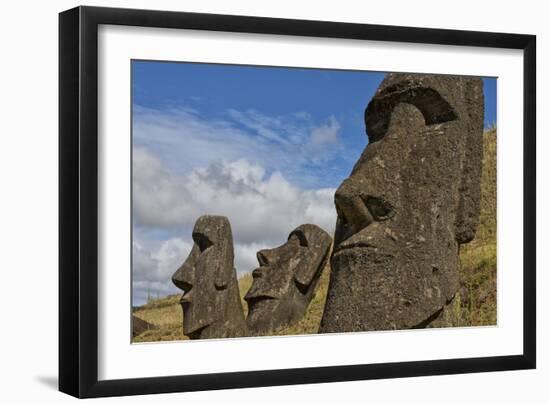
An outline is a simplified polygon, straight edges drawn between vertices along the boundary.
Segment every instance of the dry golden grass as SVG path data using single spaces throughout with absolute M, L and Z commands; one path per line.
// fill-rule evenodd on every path
M 496 214 L 497 182 L 497 162 L 496 158 L 497 140 L 497 133 L 495 127 L 484 134 L 484 154 L 481 186 L 480 221 L 476 232 L 476 236 L 472 242 L 461 247 L 460 257 L 462 266 L 460 276 L 461 287 L 458 302 L 453 303 L 458 307 L 454 310 L 460 313 L 460 321 L 456 324 L 450 324 L 464 326 L 495 325 L 497 320 L 496 299 L 497 267 L 497 248 L 496 244 L 497 230 Z
M 497 173 L 496 160 L 497 137 L 496 128 L 484 132 L 484 149 L 483 168 L 481 184 L 480 221 L 473 241 L 461 247 L 460 256 L 461 265 L 460 274 L 460 288 L 449 309 L 445 311 L 442 320 L 435 326 L 469 326 L 496 325 L 497 315 L 496 287 L 497 283 L 496 211 L 496 177 Z
M 132 342 L 164 341 L 189 339 L 183 335 L 182 314 L 182 310 L 179 303 L 180 295 L 171 295 L 164 298 L 155 300 L 134 310 L 134 315 L 156 326 L 155 329 L 148 330 L 134 338 Z
M 496 324 L 496 281 L 497 277 L 496 250 L 496 129 L 491 129 L 484 134 L 484 154 L 482 180 L 480 221 L 474 241 L 461 247 L 460 256 L 461 265 L 460 278 L 460 289 L 449 310 L 445 311 L 441 326 L 475 326 Z M 134 338 L 134 342 L 181 340 L 188 339 L 182 333 L 182 312 L 179 302 L 179 295 L 171 295 L 137 308 L 133 314 L 158 327 L 147 331 Z M 320 323 L 327 294 L 331 266 L 327 264 L 320 279 L 311 303 L 303 319 L 292 326 L 274 331 L 273 335 L 317 334 Z M 247 314 L 247 303 L 242 299 L 252 282 L 251 273 L 239 278 L 239 289 L 245 314 Z

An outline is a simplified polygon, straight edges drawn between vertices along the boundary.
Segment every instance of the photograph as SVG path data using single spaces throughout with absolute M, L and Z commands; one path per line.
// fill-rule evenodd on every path
M 497 78 L 434 74 L 184 62 L 134 59 L 131 63 L 131 331 L 132 344 L 186 340 L 403 330 L 430 328 L 497 326 Z

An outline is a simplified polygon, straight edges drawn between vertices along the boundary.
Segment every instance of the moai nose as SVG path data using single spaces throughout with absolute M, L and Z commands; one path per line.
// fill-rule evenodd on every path
M 176 287 L 182 290 L 186 293 L 192 288 L 193 282 L 193 269 L 185 262 L 174 274 L 172 277 L 172 281 Z
M 338 242 L 342 241 L 347 238 L 358 232 L 369 225 L 374 219 L 365 202 L 362 196 L 361 189 L 365 185 L 361 184 L 355 184 L 353 178 L 347 178 L 342 184 L 335 193 L 335 204 L 341 229 Z

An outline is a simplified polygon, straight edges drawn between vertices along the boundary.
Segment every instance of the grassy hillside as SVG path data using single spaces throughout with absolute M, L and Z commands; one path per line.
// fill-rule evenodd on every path
M 480 222 L 474 241 L 461 247 L 460 256 L 461 264 L 459 292 L 444 315 L 438 326 L 471 326 L 496 324 L 496 180 L 496 129 L 491 129 L 484 134 L 484 153 L 482 182 Z M 179 302 L 180 295 L 172 295 L 151 302 L 134 310 L 136 316 L 158 327 L 145 332 L 134 338 L 134 342 L 161 341 L 187 339 L 182 333 L 182 312 Z M 274 331 L 274 335 L 308 334 L 317 333 L 326 299 L 330 269 L 328 264 L 319 282 L 313 299 L 304 318 L 294 326 Z M 251 275 L 246 275 L 239 280 L 240 293 L 243 297 L 253 281 Z M 248 305 L 242 300 L 244 310 L 246 315 Z
M 481 187 L 480 222 L 473 241 L 461 247 L 460 255 L 461 265 L 460 279 L 461 287 L 449 310 L 445 314 L 444 326 L 464 326 L 495 325 L 497 316 L 496 305 L 497 264 L 496 238 L 497 234 L 496 211 L 497 182 L 496 173 L 497 165 L 496 161 L 497 141 L 496 129 L 491 129 L 484 134 L 484 154 Z

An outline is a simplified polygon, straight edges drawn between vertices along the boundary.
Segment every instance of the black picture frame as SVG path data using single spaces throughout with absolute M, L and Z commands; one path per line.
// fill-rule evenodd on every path
M 314 383 L 525 369 L 533 369 L 536 365 L 536 106 L 536 36 L 527 35 L 403 27 L 287 19 L 109 8 L 78 7 L 59 14 L 59 284 L 59 391 L 78 397 L 97 397 Z M 524 68 L 523 113 L 523 179 L 524 183 L 523 232 L 523 351 L 521 355 L 306 368 L 98 381 L 98 269 L 98 28 L 99 24 L 168 28 L 382 41 L 518 49 L 523 51 Z

